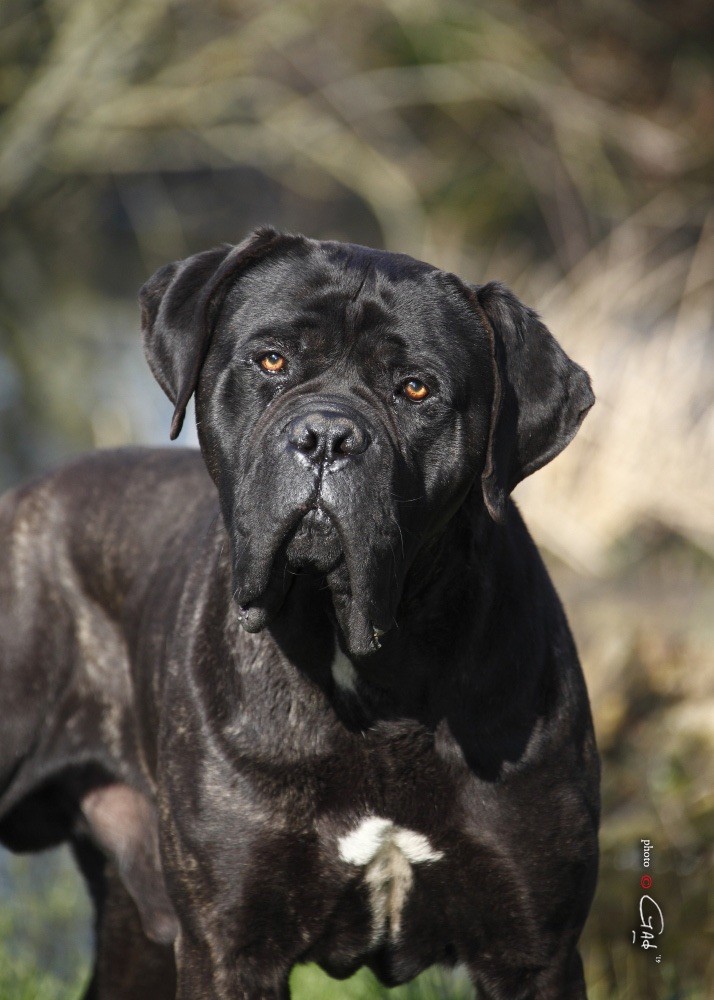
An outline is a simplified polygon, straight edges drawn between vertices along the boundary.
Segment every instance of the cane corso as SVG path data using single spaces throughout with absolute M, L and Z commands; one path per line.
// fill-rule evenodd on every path
M 543 564 L 509 493 L 569 444 L 594 399 L 587 374 L 567 357 L 534 312 L 498 283 L 475 285 L 407 256 L 259 228 L 238 246 L 225 245 L 159 269 L 140 292 L 148 364 L 175 407 L 170 436 L 176 437 L 193 394 L 201 451 L 131 449 L 93 454 L 5 497 L 0 512 L 0 662 L 2 673 L 0 840 L 14 851 L 70 842 L 96 905 L 97 957 L 88 997 L 275 1000 L 289 996 L 288 976 L 294 963 L 315 962 L 339 979 L 366 965 L 387 985 L 402 983 L 434 963 L 465 964 L 482 998 L 509 1000 L 585 997 L 578 941 L 596 881 L 599 768 L 586 689 L 567 621 Z

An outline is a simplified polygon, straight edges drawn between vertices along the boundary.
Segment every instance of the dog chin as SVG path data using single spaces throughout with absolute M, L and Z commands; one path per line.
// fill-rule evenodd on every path
M 379 616 L 369 612 L 368 608 L 361 602 L 354 601 L 349 594 L 349 586 L 344 586 L 345 566 L 343 560 L 338 560 L 337 567 L 325 576 L 331 591 L 336 619 L 343 636 L 348 655 L 358 658 L 372 655 L 381 648 L 383 638 L 389 627 Z M 238 616 L 243 629 L 250 633 L 260 632 L 271 624 L 279 614 L 295 575 L 288 572 L 287 577 L 290 582 L 282 589 L 270 588 L 254 600 L 239 604 Z
M 382 601 L 376 601 L 371 587 L 357 586 L 358 597 L 354 595 L 356 581 L 351 579 L 350 568 L 337 524 L 329 514 L 319 509 L 309 511 L 287 535 L 270 561 L 262 563 L 263 569 L 258 572 L 260 564 L 253 563 L 254 578 L 251 584 L 235 566 L 234 581 L 243 576 L 242 585 L 236 587 L 239 621 L 246 632 L 260 632 L 274 621 L 280 612 L 292 583 L 302 574 L 318 575 L 324 578 L 330 591 L 336 620 L 348 654 L 357 657 L 369 656 L 380 648 L 382 638 L 393 623 L 394 609 L 381 608 Z
M 337 623 L 342 633 L 348 653 L 356 657 L 371 655 L 381 647 L 381 639 L 388 627 L 382 619 L 391 624 L 392 616 L 375 610 L 374 599 L 370 586 L 361 587 L 351 578 L 350 561 L 346 556 L 342 531 L 344 526 L 338 517 L 319 507 L 310 511 L 302 518 L 287 544 L 286 555 L 288 566 L 295 572 L 313 572 L 325 577 L 331 595 Z
M 300 521 L 286 546 L 286 557 L 288 565 L 292 571 L 310 570 L 322 574 L 327 574 L 336 568 L 343 558 L 342 542 L 336 525 L 331 516 L 319 508 L 309 511 Z

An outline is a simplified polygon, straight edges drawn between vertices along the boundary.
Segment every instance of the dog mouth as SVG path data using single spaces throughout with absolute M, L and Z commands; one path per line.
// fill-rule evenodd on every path
M 343 550 L 341 538 L 336 524 L 331 515 L 319 506 L 308 511 L 297 524 L 285 548 L 285 557 L 290 571 L 312 570 L 322 574 L 327 574 L 334 570 L 343 559 Z
M 392 565 L 382 566 L 383 558 L 373 561 L 371 546 L 365 544 L 365 535 L 355 528 L 355 519 L 346 519 L 321 504 L 312 502 L 283 520 L 283 531 L 271 533 L 273 542 L 260 559 L 239 558 L 234 565 L 234 579 L 241 581 L 235 592 L 241 625 L 247 632 L 259 632 L 271 624 L 280 612 L 293 582 L 303 574 L 323 576 L 331 595 L 336 621 L 342 632 L 348 651 L 355 656 L 367 656 L 381 647 L 381 640 L 394 623 L 396 595 L 391 586 Z
M 388 448 L 374 443 L 364 456 L 357 452 L 352 463 L 338 468 L 328 463 L 307 470 L 283 441 L 284 434 L 260 439 L 271 460 L 247 465 L 225 519 L 232 539 L 233 585 L 240 623 L 247 632 L 259 632 L 276 620 L 294 583 L 302 576 L 322 577 L 331 600 L 334 619 L 349 656 L 368 656 L 380 648 L 382 637 L 394 627 L 406 569 L 418 534 L 410 530 L 405 547 L 400 511 L 395 501 L 396 460 Z

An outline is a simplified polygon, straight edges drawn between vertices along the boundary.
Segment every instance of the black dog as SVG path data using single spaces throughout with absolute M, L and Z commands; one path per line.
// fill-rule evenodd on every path
M 388 985 L 404 982 L 432 963 L 466 963 L 483 998 L 573 998 L 586 996 L 577 943 L 592 898 L 597 869 L 598 763 L 584 681 L 561 605 L 509 492 L 567 446 L 594 400 L 586 373 L 569 360 L 534 314 L 499 284 L 476 286 L 405 256 L 261 229 L 237 247 L 224 246 L 161 269 L 141 290 L 146 353 L 154 374 L 175 405 L 172 438 L 179 433 L 187 403 L 194 392 L 202 453 L 138 449 L 98 454 L 7 496 L 0 510 L 0 662 L 2 669 L 0 840 L 14 850 L 32 850 L 69 839 L 97 903 L 98 955 L 90 997 L 285 999 L 292 964 L 313 960 L 340 978 L 367 964 Z

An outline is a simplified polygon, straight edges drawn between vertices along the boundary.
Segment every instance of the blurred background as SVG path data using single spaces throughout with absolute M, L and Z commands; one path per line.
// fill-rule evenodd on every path
M 409 0 L 4 0 L 0 15 L 0 482 L 3 489 L 82 450 L 128 443 L 166 443 L 171 409 L 142 360 L 136 290 L 157 266 L 223 241 L 236 242 L 257 223 L 411 253 L 477 281 L 500 277 L 539 312 L 570 354 L 591 372 L 598 401 L 575 442 L 555 463 L 518 488 L 516 497 L 549 562 L 572 621 L 590 688 L 603 762 L 602 873 L 583 948 L 591 1000 L 701 1000 L 714 994 L 714 912 L 710 874 L 714 836 L 714 208 L 711 186 L 714 163 L 714 8 L 709 0 L 587 0 L 568 2 Z M 75 1000 L 87 975 L 92 926 L 85 892 L 66 855 L 61 851 L 30 859 L 0 855 L 0 997 Z M 643 838 L 652 841 L 652 891 L 666 919 L 656 952 L 631 943 L 638 916 Z M 366 973 L 339 985 L 307 967 L 294 973 L 297 999 L 387 997 Z M 460 975 L 429 973 L 395 998 L 473 997 Z

